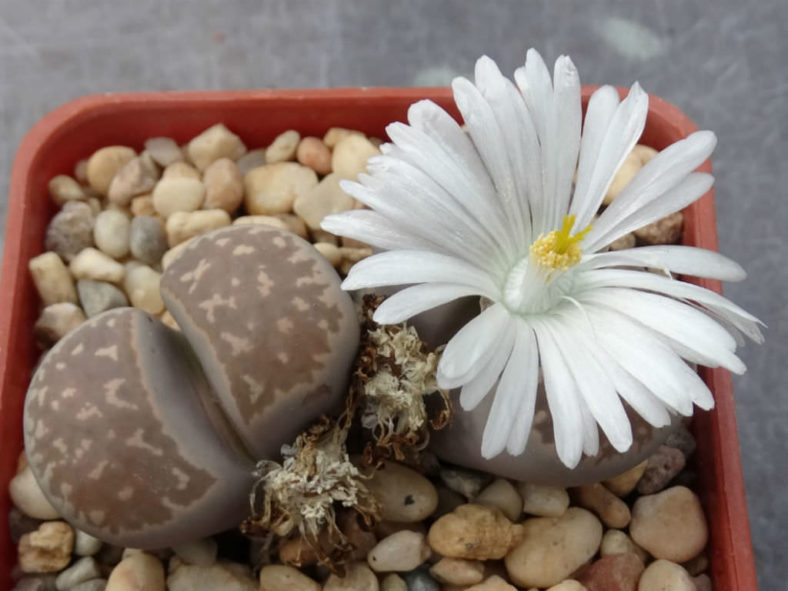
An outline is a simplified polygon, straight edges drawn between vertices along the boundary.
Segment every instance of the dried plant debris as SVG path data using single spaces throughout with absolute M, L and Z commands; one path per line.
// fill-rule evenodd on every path
M 357 512 L 365 524 L 371 527 L 378 518 L 379 511 L 378 502 L 364 484 L 366 478 L 350 460 L 345 444 L 353 410 L 351 405 L 337 422 L 326 417 L 298 436 L 293 445 L 282 447 L 284 462 L 263 461 L 258 464 L 256 484 L 251 494 L 252 514 L 242 525 L 242 531 L 248 535 L 285 538 L 297 534 L 317 556 L 319 561 L 333 569 L 341 569 L 346 556 L 354 549 L 336 523 L 339 508 L 348 508 Z
M 435 377 L 440 354 L 429 350 L 411 325 L 378 325 L 372 319 L 375 310 L 383 300 L 382 296 L 368 295 L 363 298 L 361 313 L 362 319 L 362 340 L 352 388 L 359 400 L 361 425 L 372 433 L 374 440 L 365 451 L 367 461 L 393 457 L 401 461 L 411 459 L 428 444 L 429 428 L 440 429 L 449 424 L 450 408 L 448 393 L 439 389 Z M 441 396 L 442 404 L 434 417 L 430 420 L 424 398 L 437 392 Z

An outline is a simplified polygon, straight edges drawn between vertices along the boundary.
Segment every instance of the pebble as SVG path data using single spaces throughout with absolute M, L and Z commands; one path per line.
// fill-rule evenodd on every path
M 325 231 L 321 229 L 311 230 L 310 234 L 312 238 L 313 243 L 321 242 L 325 242 L 330 243 L 336 245 L 340 244 L 339 237 L 335 235 Z
M 645 226 L 634 231 L 636 238 L 647 245 L 673 244 L 678 242 L 681 238 L 683 225 L 683 213 L 679 211 L 672 214 Z
M 573 579 L 567 579 L 549 588 L 547 591 L 587 591 L 585 586 L 579 582 Z
M 611 251 L 626 250 L 624 249 L 635 248 L 637 240 L 635 234 L 630 232 L 618 238 L 611 243 L 608 248 Z
M 290 212 L 297 198 L 305 194 L 318 184 L 318 178 L 313 170 L 294 162 L 281 162 L 273 164 L 269 164 L 252 170 L 244 177 L 245 193 L 245 203 L 248 213 L 255 215 L 266 215 Z
M 337 246 L 331 243 L 323 242 L 318 242 L 313 245 L 318 252 L 333 266 L 336 267 L 341 263 L 342 259 L 339 249 Z
M 456 585 L 473 585 L 481 582 L 484 578 L 484 564 L 479 561 L 474 561 L 455 558 L 442 558 L 430 568 L 430 574 L 438 581 L 442 583 Z
M 297 197 L 293 204 L 293 211 L 304 220 L 310 229 L 319 229 L 323 218 L 329 215 L 353 209 L 354 201 L 352 197 L 343 191 L 339 184 L 341 177 L 335 173 L 331 173 L 323 179 L 315 186 Z
M 426 568 L 419 568 L 403 575 L 408 591 L 440 591 L 441 587 L 430 575 Z
M 74 178 L 81 184 L 86 185 L 87 183 L 87 167 L 88 159 L 86 158 L 81 159 L 75 164 L 73 174 Z
M 333 127 L 328 129 L 323 138 L 323 142 L 329 149 L 333 149 L 341 140 L 350 135 L 363 135 L 360 131 L 339 127 Z
M 601 556 L 630 553 L 636 554 L 645 564 L 649 558 L 648 553 L 643 549 L 632 541 L 632 540 L 625 532 L 614 529 L 609 529 L 604 533 L 601 544 L 600 551 Z
M 23 535 L 35 531 L 41 524 L 41 520 L 30 517 L 26 515 L 16 507 L 12 505 L 9 511 L 8 516 L 9 535 L 13 543 L 17 544 Z
M 112 283 L 118 283 L 122 281 L 125 275 L 125 269 L 123 265 L 93 247 L 89 247 L 80 252 L 71 262 L 69 266 L 71 273 L 76 280 L 87 279 L 98 281 L 106 281 Z
M 377 578 L 371 569 L 365 563 L 359 562 L 347 564 L 345 576 L 341 577 L 334 574 L 330 575 L 323 587 L 323 591 L 378 591 L 379 585 Z
M 440 469 L 439 475 L 441 480 L 446 486 L 462 495 L 467 499 L 472 499 L 479 495 L 482 489 L 492 481 L 493 477 L 490 475 L 475 471 L 458 468 L 449 468 L 445 467 Z
M 696 591 L 713 591 L 713 587 L 712 582 L 709 576 L 705 574 L 701 574 L 692 578 L 693 582 L 695 585 Z
M 467 504 L 459 507 L 453 512 L 441 517 L 433 523 L 428 532 L 428 539 L 430 547 L 439 554 L 446 557 L 482 560 L 501 559 L 521 539 L 522 527 L 513 525 L 498 508 L 472 504 Z
M 206 538 L 189 542 L 171 548 L 177 556 L 185 563 L 200 566 L 211 566 L 216 562 L 218 547 L 216 541 L 212 538 Z
M 595 483 L 572 489 L 572 495 L 577 505 L 590 510 L 595 513 L 606 526 L 613 528 L 623 528 L 627 526 L 631 519 L 630 509 L 625 503 L 600 483 Z
M 77 282 L 77 289 L 81 305 L 86 315 L 90 318 L 110 309 L 127 306 L 129 305 L 128 301 L 124 293 L 114 285 L 104 282 L 88 280 L 82 280 Z
M 581 566 L 595 555 L 601 543 L 603 529 L 601 523 L 591 512 L 581 508 L 571 507 L 559 518 L 542 517 L 529 519 L 524 522 L 522 541 L 518 544 L 506 555 L 505 564 L 511 580 L 517 585 L 527 587 L 549 587 L 558 583 L 567 578 Z
M 326 175 L 331 172 L 332 152 L 319 137 L 305 137 L 299 143 L 296 154 L 296 158 L 299 163 L 310 168 L 320 175 Z
M 518 589 L 499 576 L 497 575 L 493 575 L 484 580 L 483 582 L 466 588 L 465 591 L 515 591 Z
M 682 564 L 682 565 L 692 577 L 699 575 L 707 570 L 709 566 L 709 561 L 708 556 L 704 551 L 694 558 Z
M 137 265 L 127 271 L 124 283 L 124 288 L 132 306 L 139 308 L 151 314 L 156 315 L 160 314 L 164 311 L 165 307 L 164 303 L 161 297 L 159 288 L 161 277 L 160 273 L 145 265 Z
M 667 560 L 659 559 L 652 563 L 646 568 L 641 577 L 638 584 L 637 591 L 697 591 L 695 584 L 689 574 L 679 565 Z
M 129 218 L 118 210 L 104 210 L 96 216 L 94 228 L 94 241 L 99 250 L 111 257 L 117 259 L 125 257 L 129 251 L 129 244 L 130 222 Z
M 75 529 L 75 533 L 74 554 L 81 556 L 94 556 L 102 549 L 102 541 L 87 533 L 77 529 Z
M 100 578 L 102 573 L 98 564 L 93 557 L 85 557 L 78 560 L 58 575 L 55 582 L 55 586 L 58 591 L 67 591 L 79 584 L 90 580 Z
M 169 311 L 165 311 L 160 317 L 161 322 L 170 328 L 174 330 L 180 331 L 180 328 L 174 318 Z
M 426 561 L 430 554 L 430 549 L 423 534 L 410 531 L 402 530 L 391 535 L 379 541 L 369 552 L 367 556 L 367 562 L 372 569 L 377 572 L 406 572 L 414 569 Z
M 296 152 L 301 138 L 299 133 L 294 130 L 289 130 L 278 135 L 265 151 L 265 159 L 267 163 L 271 164 L 279 162 L 291 161 L 295 158 Z
M 604 482 L 604 486 L 618 497 L 625 497 L 635 489 L 645 470 L 648 463 L 648 459 L 620 474 Z
M 218 209 L 189 212 L 176 212 L 167 219 L 166 226 L 167 241 L 170 246 L 175 246 L 191 238 L 231 224 L 231 218 L 226 211 Z
M 69 201 L 81 201 L 86 200 L 87 196 L 81 185 L 74 179 L 67 175 L 57 175 L 50 180 L 48 186 L 49 192 L 52 199 L 59 207 Z
M 475 503 L 486 505 L 494 506 L 501 510 L 510 520 L 514 522 L 521 516 L 523 503 L 521 496 L 513 485 L 507 480 L 498 478 L 485 488 L 474 500 Z
M 381 582 L 380 589 L 381 587 L 381 591 L 407 591 L 407 585 L 405 581 L 397 574 L 392 573 L 385 576 Z
M 248 152 L 236 161 L 239 171 L 244 178 L 248 172 L 254 169 L 266 165 L 265 154 L 265 148 L 260 148 Z
M 127 207 L 133 197 L 151 191 L 156 184 L 161 174 L 156 164 L 149 154 L 144 153 L 140 156 L 133 158 L 119 169 L 112 180 L 107 193 L 108 199 L 111 203 Z
M 71 201 L 66 203 L 60 211 L 52 218 L 47 229 L 45 239 L 45 249 L 56 253 L 68 263 L 82 250 L 93 245 L 93 236 L 94 214 L 89 204 L 79 201 Z
M 107 584 L 107 580 L 102 578 L 97 578 L 99 579 L 94 579 L 83 582 L 71 588 L 69 591 L 105 591 Z
M 150 265 L 154 265 L 159 264 L 168 247 L 166 236 L 161 223 L 156 218 L 149 216 L 137 216 L 131 220 L 129 236 L 129 245 L 132 256 L 141 261 Z
M 630 534 L 633 540 L 656 558 L 670 560 L 677 562 L 685 562 L 697 556 L 705 547 L 708 537 L 708 529 L 701 505 L 696 495 L 686 487 L 675 486 L 659 493 L 638 498 L 632 509 L 632 521 L 630 525 Z
M 340 529 L 345 536 L 348 543 L 354 547 L 350 557 L 355 560 L 365 560 L 368 554 L 377 544 L 377 539 L 374 533 L 361 525 L 358 514 L 354 511 L 342 512 L 338 520 Z
M 46 498 L 36 480 L 29 466 L 27 466 L 12 478 L 8 486 L 9 495 L 14 505 L 27 516 L 43 520 L 59 519 L 59 514 Z
M 56 252 L 47 252 L 30 259 L 28 265 L 29 271 L 44 306 L 60 303 L 70 303 L 74 304 L 78 301 L 74 282 L 68 269 Z
M 176 162 L 183 161 L 184 157 L 182 150 L 173 139 L 165 137 L 155 137 L 147 140 L 144 145 L 145 150 L 158 165 L 165 167 Z
M 188 157 L 198 170 L 203 171 L 211 164 L 220 158 L 229 158 L 234 161 L 238 159 L 246 153 L 246 148 L 240 138 L 220 123 L 209 128 L 191 140 L 186 147 Z
M 380 154 L 380 150 L 364 136 L 360 134 L 349 134 L 338 142 L 333 149 L 332 158 L 332 171 L 342 178 L 355 180 L 359 174 L 366 171 L 367 161 L 370 157 Z
M 89 186 L 102 195 L 107 195 L 111 183 L 117 172 L 126 164 L 137 156 L 136 152 L 131 148 L 124 146 L 109 146 L 100 149 L 93 153 L 88 161 L 86 173 Z
M 431 515 L 437 506 L 437 491 L 430 481 L 414 470 L 394 462 L 387 461 L 383 463 L 382 468 L 377 470 L 367 484 L 367 488 L 374 494 L 381 504 L 381 519 L 389 521 L 411 523 L 420 521 Z
M 103 208 L 102 203 L 100 199 L 96 197 L 89 197 L 86 202 L 90 209 L 93 216 L 94 217 L 100 213 Z
M 192 212 L 201 208 L 205 198 L 206 190 L 205 186 L 201 181 L 191 178 L 164 178 L 155 187 L 152 194 L 154 208 L 162 217 L 167 218 L 177 212 Z
M 41 524 L 36 531 L 23 535 L 18 543 L 18 559 L 21 570 L 27 573 L 44 573 L 61 571 L 69 564 L 74 542 L 74 533 L 72 527 L 62 521 L 48 521 Z
M 191 165 L 185 162 L 176 162 L 167 166 L 163 172 L 162 176 L 162 180 L 166 179 L 189 178 L 197 180 L 201 180 L 201 173 Z
M 322 586 L 318 583 L 293 567 L 285 565 L 267 565 L 262 568 L 259 575 L 260 591 L 320 591 Z
M 643 166 L 641 158 L 635 152 L 630 152 L 625 159 L 621 166 L 616 173 L 603 199 L 603 204 L 608 205 L 614 201 L 625 187 L 630 182 Z
M 559 517 L 565 513 L 569 506 L 570 501 L 568 492 L 564 488 L 528 483 L 518 483 L 517 488 L 523 501 L 523 510 L 526 514 L 544 517 Z
M 644 165 L 650 161 L 653 157 L 657 155 L 658 151 L 651 147 L 646 145 L 640 144 L 636 144 L 633 149 L 631 153 L 640 159 L 642 165 Z
M 667 446 L 679 449 L 684 454 L 685 458 L 689 458 L 694 452 L 696 448 L 696 442 L 694 437 L 684 424 L 671 431 L 671 432 L 666 439 L 665 444 Z
M 121 560 L 112 571 L 107 582 L 106 591 L 165 591 L 165 577 L 163 565 L 159 559 L 147 553 L 137 552 Z
M 157 213 L 153 204 L 152 194 L 147 194 L 132 198 L 130 205 L 130 210 L 133 216 L 156 216 Z
M 33 331 L 36 342 L 46 350 L 87 319 L 83 311 L 78 305 L 66 302 L 62 302 L 45 307 L 35 324 Z
M 585 586 L 588 591 L 635 591 L 641 574 L 644 569 L 644 563 L 637 555 L 629 553 L 606 556 L 581 569 L 575 575 L 576 579 Z
M 686 461 L 683 453 L 678 449 L 663 445 L 658 448 L 656 452 L 649 457 L 645 471 L 637 486 L 638 492 L 642 495 L 648 495 L 656 493 L 664 489 L 673 478 L 684 468 Z
M 207 167 L 203 176 L 203 182 L 205 186 L 205 197 L 203 207 L 207 209 L 222 209 L 231 214 L 235 212 L 243 201 L 244 193 L 243 178 L 235 162 L 227 158 L 220 158 Z

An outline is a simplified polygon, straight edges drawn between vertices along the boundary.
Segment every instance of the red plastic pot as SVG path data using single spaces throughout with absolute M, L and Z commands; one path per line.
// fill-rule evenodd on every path
M 321 135 L 332 125 L 357 129 L 382 138 L 386 123 L 405 118 L 408 105 L 419 99 L 430 98 L 457 115 L 448 89 L 417 89 L 364 88 L 299 91 L 244 91 L 126 94 L 90 96 L 65 104 L 39 121 L 21 143 L 12 171 L 0 294 L 0 479 L 0 587 L 9 589 L 16 552 L 8 533 L 7 515 L 10 507 L 7 484 L 16 472 L 17 457 L 22 448 L 22 407 L 29 380 L 38 355 L 31 332 L 39 310 L 39 301 L 26 267 L 29 259 L 41 253 L 45 229 L 56 208 L 48 197 L 47 181 L 56 174 L 71 173 L 77 160 L 106 145 L 123 144 L 138 147 L 150 136 L 171 136 L 182 143 L 216 122 L 223 122 L 252 146 L 266 145 L 281 131 L 293 128 L 305 135 Z M 711 412 L 698 414 L 693 424 L 698 443 L 696 462 L 700 475 L 700 492 L 710 523 L 711 574 L 716 591 L 757 589 L 740 458 L 731 381 L 727 371 L 702 369 L 700 374 L 716 394 L 716 408 Z M 647 125 L 641 142 L 661 149 L 697 129 L 679 109 L 652 95 Z M 712 191 L 685 211 L 684 243 L 711 249 L 718 249 Z M 700 279 L 697 283 L 720 292 L 720 282 Z M 706 162 L 700 170 L 711 171 L 711 162 Z M 584 100 L 594 88 L 584 87 Z

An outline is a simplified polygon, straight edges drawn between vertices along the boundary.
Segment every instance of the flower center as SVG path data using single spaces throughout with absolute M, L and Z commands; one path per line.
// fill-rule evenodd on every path
M 591 225 L 572 235 L 571 232 L 577 217 L 573 214 L 564 216 L 561 230 L 553 230 L 546 235 L 542 235 L 530 246 L 530 253 L 533 260 L 540 266 L 548 270 L 558 270 L 565 271 L 580 262 L 582 255 L 582 250 L 579 244 L 591 229 Z

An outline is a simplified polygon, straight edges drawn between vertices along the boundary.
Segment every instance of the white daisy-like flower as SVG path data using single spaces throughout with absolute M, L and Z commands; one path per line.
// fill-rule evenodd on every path
M 597 423 L 617 451 L 626 451 L 634 440 L 622 399 L 655 428 L 668 425 L 672 414 L 692 415 L 693 404 L 707 410 L 715 404 L 711 392 L 687 362 L 744 373 L 745 367 L 735 353 L 744 336 L 761 343 L 759 320 L 715 292 L 674 279 L 672 273 L 734 281 L 746 277 L 741 266 L 715 252 L 684 246 L 655 246 L 605 252 L 607 246 L 621 236 L 684 208 L 710 190 L 714 177 L 694 170 L 709 157 L 717 141 L 712 131 L 700 131 L 668 147 L 648 162 L 598 218 L 594 219 L 612 179 L 644 130 L 649 97 L 636 82 L 623 101 L 611 86 L 603 86 L 592 95 L 583 121 L 580 82 L 574 63 L 565 55 L 556 60 L 553 79 L 539 53 L 530 49 L 524 66 L 514 73 L 515 85 L 502 75 L 493 60 L 483 56 L 476 64 L 475 83 L 459 77 L 452 84 L 455 102 L 464 119 L 466 130 L 432 101 L 421 101 L 409 107 L 408 124 L 394 123 L 386 128 L 391 141 L 368 165 L 369 174 L 341 186 L 369 208 L 326 217 L 324 230 L 357 239 L 384 251 L 356 264 L 342 285 L 346 290 L 408 284 L 378 307 L 374 319 L 381 324 L 398 323 L 427 310 L 462 297 L 479 295 L 486 306 L 447 343 L 437 370 L 441 388 L 461 388 L 460 405 L 473 410 L 488 393 L 494 397 L 482 439 L 482 455 L 489 458 L 506 451 L 515 456 L 523 453 L 532 423 L 540 371 L 553 422 L 558 456 L 568 467 L 575 467 L 583 454 L 596 455 L 599 445 Z M 647 271 L 646 267 L 664 270 L 664 276 Z

